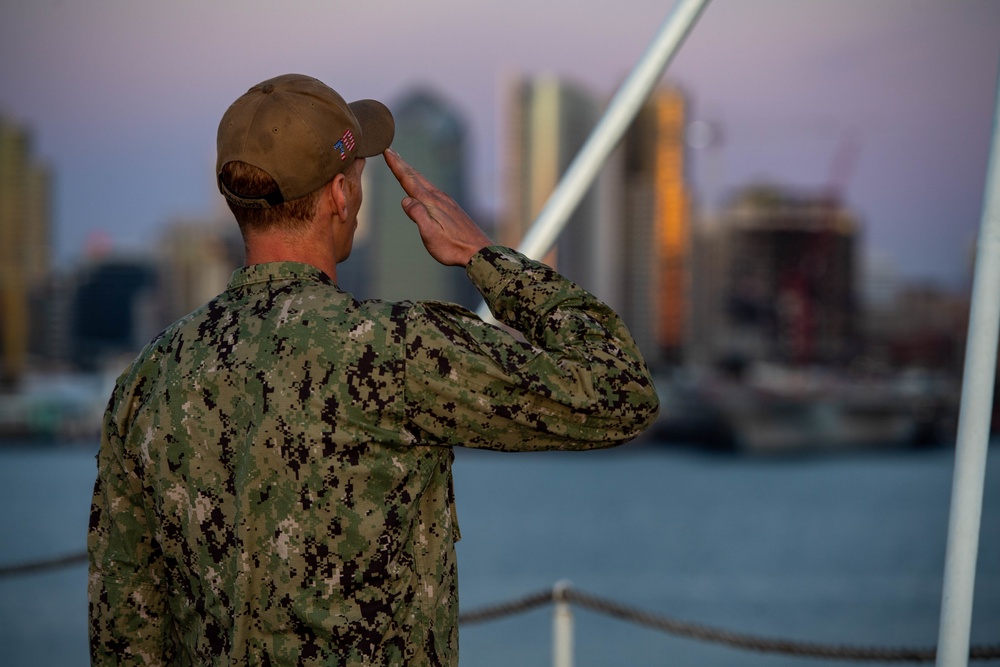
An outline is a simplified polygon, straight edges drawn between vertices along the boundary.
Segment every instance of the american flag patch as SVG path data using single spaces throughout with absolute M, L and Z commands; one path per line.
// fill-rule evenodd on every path
M 347 152 L 353 150 L 355 146 L 355 141 L 352 133 L 349 129 L 344 132 L 342 138 L 333 147 L 341 153 L 341 160 L 346 160 Z

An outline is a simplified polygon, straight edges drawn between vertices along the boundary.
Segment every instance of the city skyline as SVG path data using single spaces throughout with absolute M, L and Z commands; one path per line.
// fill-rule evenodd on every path
M 964 314 L 962 297 L 924 286 L 885 283 L 885 300 L 870 304 L 859 298 L 855 253 L 857 230 L 854 214 L 824 193 L 808 195 L 779 188 L 748 188 L 721 213 L 693 226 L 685 181 L 685 100 L 679 90 L 661 87 L 644 108 L 589 197 L 585 198 L 550 260 L 557 269 L 608 301 L 621 315 L 653 370 L 686 368 L 738 373 L 749 364 L 830 365 L 830 369 L 885 373 L 913 367 L 947 374 L 957 369 Z M 4 386 L 18 390 L 32 373 L 103 373 L 120 366 L 160 329 L 224 289 L 228 275 L 243 262 L 239 233 L 229 220 L 216 218 L 174 219 L 141 257 L 98 251 L 77 267 L 61 266 L 33 288 L 20 278 L 36 265 L 12 260 L 0 292 L 15 296 L 0 320 L 0 377 L 7 376 Z M 396 208 L 395 181 L 377 161 L 365 175 L 371 219 L 360 220 L 354 261 L 345 265 L 337 283 L 352 293 L 370 283 L 374 297 L 442 299 L 471 305 L 456 290 L 464 274 L 433 263 L 402 230 L 415 231 Z M 565 89 L 554 79 L 542 77 L 518 85 L 517 105 L 510 109 L 518 150 L 511 158 L 512 171 L 510 188 L 525 195 L 520 223 L 529 220 L 582 137 L 594 102 L 580 89 Z M 465 125 L 445 101 L 419 90 L 398 106 L 399 149 L 423 158 L 417 167 L 455 193 L 464 193 Z M 47 218 L 30 221 L 23 215 L 7 215 L 0 223 L 0 235 L 11 258 L 45 256 L 33 232 L 48 228 Z M 35 166 L 29 141 L 8 141 L 5 201 L 17 201 Z M 0 430 L 21 433 L 29 425 L 18 417 Z M 80 426 L 73 416 L 66 427 L 75 433 Z M 62 430 L 58 418 L 44 428 Z M 8 125 L 9 137 L 24 136 Z
M 1 10 L 0 111 L 31 127 L 41 155 L 56 175 L 54 208 L 58 263 L 79 258 L 89 236 L 103 230 L 118 250 L 147 246 L 170 219 L 211 215 L 223 209 L 211 175 L 215 127 L 226 105 L 254 82 L 283 71 L 303 71 L 325 79 L 348 97 L 376 97 L 391 104 L 421 84 L 439 93 L 469 119 L 472 199 L 477 208 L 499 216 L 505 203 L 499 169 L 506 149 L 501 92 L 510 76 L 551 74 L 577 83 L 607 99 L 641 54 L 671 6 L 641 0 L 625 11 L 602 0 L 570 13 L 568 6 L 486 2 L 471 7 L 449 0 L 427 5 L 391 2 L 371 7 L 334 7 L 305 1 L 273 13 L 262 3 L 236 6 L 231 3 L 151 5 L 109 0 L 93 7 L 56 2 L 6 4 Z M 964 284 L 980 218 L 1000 45 L 1000 3 L 978 0 L 887 0 L 877 3 L 824 0 L 711 1 L 666 75 L 689 96 L 694 127 L 716 131 L 696 136 L 691 158 L 693 196 L 701 208 L 721 208 L 727 193 L 760 180 L 809 190 L 836 187 L 864 221 L 864 245 L 907 277 Z

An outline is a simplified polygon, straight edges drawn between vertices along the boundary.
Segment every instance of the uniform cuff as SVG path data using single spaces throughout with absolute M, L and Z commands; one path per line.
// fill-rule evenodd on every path
M 530 259 L 510 248 L 502 246 L 489 246 L 474 254 L 466 268 L 467 275 L 478 290 L 492 311 L 494 303 L 504 292 L 509 283 L 518 276 L 523 274 Z

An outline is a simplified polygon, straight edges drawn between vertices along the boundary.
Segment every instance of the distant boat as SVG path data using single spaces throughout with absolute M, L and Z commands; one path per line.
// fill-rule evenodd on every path
M 87 374 L 72 374 L 29 375 L 18 392 L 0 394 L 0 444 L 45 443 L 58 443 L 78 441 L 93 441 L 99 438 L 104 407 L 111 392 L 114 376 L 107 373 Z
M 792 369 L 762 365 L 740 378 L 705 372 L 661 378 L 658 387 L 662 403 L 660 420 L 653 428 L 658 439 L 756 454 L 833 451 L 879 448 L 897 448 L 948 443 L 954 438 L 953 429 L 957 412 L 957 393 L 948 382 L 904 374 L 890 378 L 858 380 L 826 369 Z

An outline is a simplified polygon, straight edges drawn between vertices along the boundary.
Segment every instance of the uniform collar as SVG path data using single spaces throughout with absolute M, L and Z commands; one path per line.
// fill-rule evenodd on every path
M 287 281 L 313 281 L 332 286 L 336 285 L 327 274 L 319 269 L 308 264 L 296 262 L 272 262 L 241 267 L 233 272 L 228 285 L 229 289 L 237 288 L 256 283 Z

